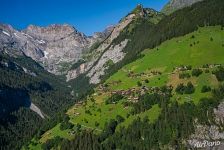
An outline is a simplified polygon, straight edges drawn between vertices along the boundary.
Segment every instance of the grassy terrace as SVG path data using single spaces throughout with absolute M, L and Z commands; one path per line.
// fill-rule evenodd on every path
M 148 117 L 151 122 L 155 121 L 158 117 L 160 113 L 160 109 L 158 105 L 155 105 L 150 109 L 140 114 L 127 116 L 133 108 L 130 107 L 124 107 L 123 102 L 128 101 L 125 98 L 115 104 L 105 104 L 105 100 L 110 96 L 112 91 L 117 90 L 124 90 L 132 88 L 139 88 L 137 84 L 138 81 L 142 83 L 142 86 L 151 87 L 160 87 L 164 85 L 171 85 L 175 88 L 178 84 L 192 82 L 195 87 L 195 92 L 192 94 L 182 94 L 184 95 L 177 94 L 174 89 L 172 99 L 182 103 L 188 101 L 192 101 L 197 104 L 201 97 L 210 97 L 211 93 L 212 92 L 202 93 L 201 90 L 204 85 L 211 86 L 212 88 L 217 87 L 219 83 L 216 78 L 212 73 L 212 71 L 218 68 L 216 66 L 205 69 L 201 67 L 206 64 L 224 64 L 223 55 L 224 57 L 224 33 L 219 25 L 214 27 L 209 27 L 199 28 L 197 31 L 187 35 L 164 42 L 159 46 L 153 49 L 148 49 L 143 52 L 145 56 L 125 66 L 109 78 L 105 83 L 108 85 L 106 93 L 99 90 L 101 89 L 96 87 L 95 92 L 92 96 L 87 98 L 85 102 L 81 104 L 77 104 L 70 108 L 67 112 L 70 118 L 70 122 L 75 125 L 80 124 L 82 128 L 95 129 L 96 132 L 100 132 L 103 130 L 105 123 L 112 119 L 116 118 L 117 115 L 120 115 L 126 120 L 117 127 L 125 126 L 126 127 L 135 119 L 139 116 L 141 118 Z M 74 137 L 69 133 L 72 129 L 61 131 L 60 128 L 60 123 L 57 126 L 43 134 L 41 139 L 38 141 L 36 146 L 30 145 L 30 149 L 38 149 L 42 143 L 57 136 L 69 139 Z M 204 71 L 199 77 L 190 77 L 186 79 L 179 79 L 179 73 L 187 73 L 191 74 L 192 70 L 184 71 L 177 70 L 181 65 L 186 66 L 191 65 L 193 70 L 195 68 L 200 68 Z M 210 70 L 206 74 L 205 70 Z M 148 84 L 146 81 L 147 78 Z

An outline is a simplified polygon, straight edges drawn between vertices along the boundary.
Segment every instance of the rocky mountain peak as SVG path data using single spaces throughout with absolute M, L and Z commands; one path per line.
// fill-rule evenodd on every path
M 66 73 L 67 69 L 69 69 L 72 64 L 77 62 L 78 60 L 82 58 L 83 51 L 87 49 L 96 42 L 104 40 L 112 32 L 112 28 L 107 28 L 105 31 L 98 33 L 93 37 L 88 37 L 84 34 L 75 29 L 73 26 L 66 24 L 54 24 L 44 27 L 37 26 L 33 25 L 29 25 L 25 30 L 19 31 L 14 29 L 9 25 L 4 24 L 0 24 L 0 51 L 6 51 L 11 54 L 23 54 L 29 57 L 38 62 L 47 70 L 52 73 L 57 74 L 62 74 Z
M 134 10 L 131 12 L 137 14 L 143 11 L 143 5 L 142 4 L 138 4 Z
M 66 24 L 51 24 L 51 25 L 44 27 L 37 26 L 33 25 L 29 25 L 26 30 L 28 31 L 39 30 L 46 31 L 44 32 L 49 31 L 59 32 L 63 31 L 65 32 L 69 31 L 73 31 L 74 33 L 75 29 L 73 26 Z
M 84 34 L 79 33 L 73 26 L 66 24 L 61 25 L 59 24 L 53 24 L 46 27 L 41 27 L 33 25 L 30 25 L 26 28 L 28 29 L 23 30 L 23 32 L 39 39 L 45 40 L 49 41 L 56 40 L 60 39 L 72 34 L 79 34 L 80 36 L 84 36 Z
M 66 76 L 68 81 L 78 77 L 80 74 L 87 73 L 87 75 L 90 79 L 89 83 L 93 84 L 97 84 L 101 81 L 100 77 L 105 74 L 105 70 L 108 69 L 108 62 L 112 63 L 113 64 L 117 63 L 123 59 L 125 57 L 126 53 L 123 52 L 124 47 L 125 48 L 129 41 L 129 39 L 124 39 L 118 43 L 114 44 L 113 42 L 131 22 L 132 23 L 134 24 L 138 22 L 138 19 L 146 19 L 151 22 L 155 24 L 159 22 L 164 15 L 152 9 L 146 8 L 139 4 L 136 8 L 123 18 L 122 18 L 116 26 L 109 26 L 104 32 L 100 33 L 95 33 L 93 37 L 90 39 L 97 41 L 93 38 L 97 37 L 102 37 L 102 35 L 109 35 L 99 44 L 101 45 L 93 45 L 92 49 L 89 53 L 85 54 L 84 58 L 87 58 L 85 62 L 82 63 L 80 67 L 73 69 L 69 70 L 67 75 Z
M 103 39 L 108 37 L 111 33 L 115 27 L 115 25 L 111 25 L 107 27 L 106 28 L 104 31 L 100 32 L 96 32 L 93 34 L 93 38 L 96 39 Z
M 130 13 L 133 14 L 134 14 L 138 16 L 142 16 L 141 17 L 146 15 L 145 9 L 144 8 L 142 4 L 138 4 L 135 9 Z
M 0 28 L 1 32 L 3 30 L 11 31 L 14 30 L 12 26 L 8 24 L 1 24 L 0 22 Z
M 89 52 L 91 53 L 88 62 L 86 63 L 81 72 L 84 72 L 90 69 L 95 63 L 106 49 L 111 49 L 110 56 L 105 55 L 106 59 L 102 59 L 99 64 L 98 68 L 92 70 L 92 74 L 89 75 L 94 79 L 97 79 L 101 75 L 105 68 L 103 66 L 107 61 L 112 60 L 116 63 L 119 60 L 125 55 L 121 51 L 129 41 L 126 39 L 117 45 L 111 45 L 114 39 L 116 39 L 125 27 L 127 27 L 130 23 L 138 18 L 153 18 L 152 22 L 158 22 L 157 16 L 159 13 L 152 9 L 144 8 L 142 4 L 138 4 L 135 9 L 124 18 L 115 26 L 109 26 L 102 32 L 96 32 L 93 36 L 89 37 L 75 29 L 73 26 L 66 24 L 54 24 L 44 27 L 34 25 L 30 25 L 25 29 L 21 31 L 13 30 L 9 32 L 0 32 L 0 47 L 6 47 L 13 48 L 17 49 L 41 64 L 45 69 L 52 73 L 57 74 L 67 74 L 68 69 L 79 60 L 83 58 L 86 53 L 92 48 L 95 50 Z M 79 73 L 75 70 L 69 70 L 71 75 L 68 78 L 68 80 L 75 78 Z M 97 77 L 93 74 L 102 67 L 101 74 L 97 74 Z M 112 54 L 115 53 L 116 55 Z
M 143 18 L 147 18 L 150 22 L 154 23 L 158 23 L 158 22 L 164 15 L 161 13 L 151 8 L 144 8 L 142 4 L 138 4 L 133 11 L 130 12 L 125 18 L 125 19 L 130 18 L 128 19 L 132 18 L 130 19 Z
M 143 8 L 145 7 L 141 4 L 138 4 L 135 8 L 131 13 L 132 14 L 134 14 L 138 16 L 144 17 L 148 15 L 148 14 L 152 14 L 157 13 L 157 11 L 151 8 Z

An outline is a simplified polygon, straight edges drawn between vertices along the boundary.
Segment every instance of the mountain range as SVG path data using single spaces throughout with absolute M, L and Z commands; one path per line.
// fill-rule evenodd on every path
M 116 63 L 122 59 L 125 54 L 118 54 L 126 46 L 128 39 L 118 44 L 121 46 L 112 45 L 112 41 L 117 38 L 120 33 L 124 28 L 130 24 L 139 17 L 149 17 L 153 18 L 152 23 L 156 23 L 164 16 L 157 11 L 150 9 L 144 9 L 140 4 L 136 9 L 124 18 L 115 26 L 110 26 L 102 32 L 96 32 L 93 36 L 89 37 L 78 31 L 73 27 L 67 24 L 62 25 L 56 24 L 50 25 L 46 27 L 41 27 L 33 25 L 28 26 L 26 29 L 19 31 L 15 29 L 10 25 L 2 24 L 0 26 L 0 47 L 3 51 L 16 54 L 23 55 L 30 57 L 37 62 L 47 70 L 51 73 L 58 75 L 66 75 L 68 81 L 75 78 L 80 74 L 90 71 L 87 76 L 91 78 L 89 82 L 95 84 L 100 82 L 99 77 L 104 74 L 106 67 L 102 67 L 110 60 L 114 63 Z M 163 8 L 162 12 L 166 14 L 173 11 L 184 7 L 189 6 L 198 1 L 199 0 L 185 0 L 181 1 L 177 0 L 172 0 Z M 100 58 L 106 58 L 94 65 L 98 66 L 92 66 L 107 49 L 109 49 L 108 54 L 106 53 L 104 57 Z M 80 61 L 84 61 L 79 67 L 75 69 L 71 69 L 73 64 L 80 63 Z M 117 54 L 117 56 L 113 56 L 113 54 Z
M 4 137 L 0 142 L 0 149 L 116 149 L 178 149 L 191 148 L 209 138 L 222 149 L 224 139 L 222 130 L 223 114 L 222 90 L 223 76 L 223 61 L 222 57 L 223 41 L 223 14 L 224 3 L 220 0 L 170 0 L 160 12 L 150 8 L 145 8 L 140 4 L 124 17 L 115 25 L 108 26 L 104 31 L 95 33 L 91 36 L 87 36 L 69 24 L 54 24 L 44 27 L 29 25 L 26 29 L 18 30 L 7 24 L 0 24 L 0 97 L 1 101 L 0 108 L 0 137 Z
M 101 33 L 97 33 L 92 37 L 87 37 L 82 33 L 78 32 L 75 28 L 71 26 L 66 24 L 62 25 L 58 25 L 54 24 L 47 27 L 40 27 L 32 25 L 28 26 L 27 29 L 21 30 L 23 31 L 18 31 L 14 29 L 9 25 L 2 24 L 0 27 L 1 33 L 1 49 L 4 49 L 5 52 L 9 49 L 16 49 L 18 54 L 23 55 L 30 57 L 42 65 L 48 71 L 55 74 L 63 74 L 63 65 L 70 63 L 72 64 L 80 59 L 83 52 L 90 47 L 93 43 L 103 41 L 110 33 L 111 27 L 105 30 L 106 31 Z
M 155 16 L 163 16 L 154 10 L 148 9 L 143 9 L 141 5 L 139 5 L 134 12 L 128 15 L 124 18 L 115 26 L 110 26 L 102 32 L 95 33 L 92 37 L 88 37 L 82 33 L 78 31 L 73 27 L 67 24 L 61 25 L 54 24 L 47 27 L 40 27 L 32 25 L 28 26 L 27 29 L 20 31 L 15 30 L 12 26 L 3 24 L 0 27 L 0 43 L 1 50 L 9 54 L 15 54 L 24 55 L 31 58 L 37 62 L 47 70 L 51 73 L 58 75 L 66 75 L 67 81 L 76 78 L 80 74 L 84 73 L 88 71 L 93 67 L 96 67 L 92 69 L 88 75 L 91 79 L 90 83 L 99 83 L 99 76 L 104 74 L 105 67 L 104 69 L 103 65 L 105 65 L 107 61 L 111 60 L 115 63 L 121 60 L 124 54 L 118 54 L 126 46 L 128 39 L 124 41 L 118 45 L 112 45 L 112 41 L 117 38 L 122 30 L 132 22 L 139 17 L 148 17 L 155 18 Z M 97 66 L 92 66 L 107 49 L 109 49 L 107 56 L 103 56 L 102 62 L 100 61 Z M 73 64 L 79 63 L 81 61 L 86 61 L 76 69 L 71 69 Z M 99 70 L 100 74 L 93 75 Z M 117 54 L 116 56 L 112 54 Z

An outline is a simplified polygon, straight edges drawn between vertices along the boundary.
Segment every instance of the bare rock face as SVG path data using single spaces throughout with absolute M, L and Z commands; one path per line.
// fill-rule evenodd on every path
M 138 5 L 134 10 L 125 17 L 115 26 L 110 26 L 102 32 L 98 32 L 89 38 L 82 33 L 78 32 L 75 28 L 71 26 L 66 24 L 62 25 L 54 24 L 46 27 L 42 27 L 31 25 L 27 27 L 27 29 L 20 31 L 15 30 L 11 26 L 7 25 L 0 25 L 0 51 L 4 51 L 10 54 L 17 55 L 24 55 L 30 57 L 44 67 L 48 71 L 54 74 L 61 75 L 66 75 L 67 81 L 71 80 L 77 77 L 81 74 L 87 74 L 88 77 L 90 77 L 90 83 L 96 84 L 100 82 L 100 76 L 104 75 L 106 70 L 110 66 L 109 65 L 120 62 L 126 55 L 123 51 L 127 44 L 130 39 L 125 39 L 125 40 L 116 45 L 112 43 L 129 24 L 136 19 L 140 17 L 145 18 L 152 18 L 159 13 L 151 9 L 145 9 L 142 5 Z M 74 69 L 69 69 L 80 60 L 85 60 L 82 64 Z
M 31 36 L 37 39 L 40 39 L 45 40 L 49 42 L 59 40 L 68 36 L 72 34 L 77 32 L 76 29 L 69 25 L 66 24 L 62 25 L 54 24 L 47 27 L 42 27 L 31 25 L 27 27 L 28 28 L 22 31 L 23 32 L 30 35 Z
M 79 75 L 85 73 L 87 71 L 87 67 L 85 63 L 84 63 L 80 65 L 77 69 L 71 70 L 68 71 L 66 77 L 66 81 L 70 81 L 69 80 L 77 78 Z
M 112 44 L 113 40 L 117 38 L 124 29 L 133 21 L 137 18 L 143 18 L 148 16 L 149 20 L 155 16 L 160 15 L 155 10 L 142 8 L 144 7 L 143 6 L 139 4 L 132 12 L 120 21 L 118 25 L 116 25 L 114 29 L 108 38 L 95 50 L 96 54 L 92 58 L 92 64 L 95 64 L 89 71 L 87 75 L 90 79 L 90 83 L 92 84 L 96 84 L 100 83 L 101 79 L 101 76 L 105 75 L 105 71 L 112 65 L 122 61 L 126 54 L 122 51 L 126 46 L 128 43 L 129 39 L 125 39 L 125 40 L 116 45 Z M 156 22 L 151 21 L 154 23 Z
M 128 42 L 127 38 L 126 40 L 122 41 L 119 45 L 111 45 L 111 47 L 103 54 L 101 58 L 97 63 L 90 71 L 87 76 L 90 77 L 90 83 L 92 84 L 96 84 L 100 83 L 100 77 L 105 74 L 105 70 L 108 69 L 111 64 L 114 64 L 120 61 L 124 58 L 125 54 L 123 51 L 122 53 L 122 51 L 127 44 Z
M 223 139 L 224 141 L 224 132 L 220 132 L 219 128 L 218 127 L 214 125 L 210 126 L 201 125 L 197 125 L 195 130 L 195 134 L 191 135 L 190 140 L 188 140 L 188 147 L 191 148 L 195 149 L 212 150 L 210 149 L 218 150 L 218 149 L 222 150 L 224 146 Z
M 150 9 L 144 9 L 142 5 L 138 5 L 134 10 L 125 17 L 115 26 L 109 27 L 105 33 L 109 33 L 106 39 L 101 42 L 95 49 L 88 53 L 83 56 L 86 62 L 82 64 L 82 65 L 84 69 L 78 68 L 69 71 L 66 77 L 67 77 L 67 81 L 71 80 L 75 78 L 81 74 L 86 73 L 90 80 L 89 82 L 92 84 L 96 84 L 100 83 L 101 79 L 101 76 L 105 75 L 105 70 L 109 69 L 110 65 L 115 64 L 121 61 L 122 61 L 126 54 L 122 51 L 126 46 L 128 43 L 129 39 L 125 39 L 124 41 L 120 41 L 120 43 L 115 45 L 113 42 L 128 25 L 137 18 L 144 18 L 148 17 L 151 22 L 150 18 L 154 18 L 154 16 L 160 16 L 160 14 L 154 10 Z M 155 24 L 156 22 L 151 21 Z
M 54 24 L 46 27 L 42 27 L 31 25 L 26 29 L 21 31 L 14 30 L 10 25 L 0 24 L 0 51 L 5 51 L 10 54 L 25 55 L 33 59 L 41 64 L 47 70 L 52 73 L 57 74 L 65 74 L 71 65 L 80 59 L 84 50 L 91 46 L 94 42 L 103 40 L 109 34 L 110 30 L 108 28 L 108 32 L 106 32 L 94 37 L 88 37 L 83 34 L 79 32 L 73 27 L 67 24 L 61 25 Z
M 106 39 L 111 33 L 115 27 L 114 25 L 112 25 L 108 26 L 103 32 L 95 32 L 93 36 L 91 37 L 90 38 L 91 43 L 101 42 L 102 41 Z
M 35 39 L 28 35 L 20 32 L 14 29 L 9 25 L 4 24 L 0 24 L 0 51 L 4 51 L 10 55 L 15 55 L 13 54 L 21 55 L 25 54 L 26 55 L 33 58 L 34 60 L 38 60 L 45 55 L 44 54 L 42 51 L 42 46 L 35 42 Z
M 216 118 L 216 122 L 219 122 L 224 123 L 224 103 L 221 103 L 218 107 L 217 109 L 214 109 L 214 113 L 216 117 L 215 120 Z
M 224 147 L 224 141 L 223 143 L 224 138 L 224 134 L 223 130 L 220 130 L 220 127 L 222 127 L 224 116 L 224 111 L 223 113 L 224 107 L 224 102 L 221 102 L 217 109 L 214 109 L 214 110 L 216 125 L 210 125 L 212 126 L 205 125 L 201 125 L 196 122 L 195 129 L 195 133 L 191 135 L 191 136 L 187 142 L 187 146 L 188 144 L 190 148 L 198 149 L 202 149 L 209 150 L 209 149 L 222 150 Z
M 47 27 L 39 27 L 31 25 L 25 30 L 23 31 L 22 32 L 31 36 L 35 39 L 36 39 L 39 44 L 43 45 L 43 50 L 44 56 L 39 60 L 47 69 L 49 71 L 55 74 L 61 74 L 66 68 L 64 67 L 67 67 L 73 63 L 71 62 L 76 62 L 81 56 L 83 49 L 89 45 L 90 43 L 87 37 L 83 34 L 79 32 L 73 27 L 66 24 L 64 25 L 51 25 Z
M 67 81 L 71 80 L 75 78 L 79 75 L 88 71 L 90 71 L 90 73 L 86 76 L 91 77 L 90 82 L 95 84 L 100 82 L 99 77 L 99 76 L 104 74 L 105 67 L 102 71 L 101 69 L 100 72 L 98 75 L 93 76 L 94 72 L 95 72 L 100 69 L 96 66 L 92 66 L 98 61 L 99 58 L 99 60 L 98 64 L 101 63 L 101 65 L 97 65 L 101 67 L 106 63 L 104 60 L 102 55 L 106 49 L 110 49 L 111 52 L 116 49 L 112 49 L 114 48 L 118 49 L 117 48 L 115 45 L 111 45 L 113 40 L 117 38 L 123 29 L 132 22 L 136 15 L 135 14 L 131 14 L 127 16 L 115 26 L 110 28 L 110 30 L 112 30 L 107 38 L 95 49 L 90 53 L 88 53 L 89 56 L 87 61 L 83 64 L 85 69 L 81 72 L 79 71 L 82 69 L 78 68 L 74 70 L 70 70 L 67 75 Z M 120 48 L 119 51 L 120 51 L 124 48 L 123 46 L 121 50 Z M 125 47 L 127 43 L 126 42 Z M 123 53 L 121 54 L 123 55 Z M 123 56 L 121 57 L 123 58 Z M 102 62 L 101 60 L 102 58 Z
M 165 6 L 162 10 L 163 13 L 168 14 L 169 14 L 179 9 L 190 6 L 195 3 L 200 1 L 204 1 L 202 0 L 170 0 L 166 6 L 165 4 Z

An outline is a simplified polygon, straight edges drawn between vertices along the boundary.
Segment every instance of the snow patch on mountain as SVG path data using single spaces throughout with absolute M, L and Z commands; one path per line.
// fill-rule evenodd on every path
M 43 44 L 45 44 L 45 41 L 43 40 L 38 40 L 38 43 Z
M 48 59 L 48 56 L 49 52 L 45 51 L 44 52 L 44 58 Z
M 22 67 L 23 71 L 28 74 L 35 77 L 38 75 L 36 73 L 32 72 L 26 68 L 24 67 Z
M 20 38 L 22 38 L 18 35 L 17 34 L 17 33 L 14 33 L 15 37 Z
M 7 32 L 5 31 L 1 31 L 4 32 L 2 33 L 8 36 L 9 36 L 11 35 Z
M 31 103 L 30 108 L 31 110 L 35 112 L 43 119 L 45 118 L 42 112 L 41 111 L 35 104 Z

